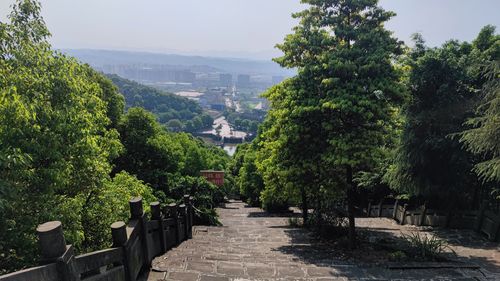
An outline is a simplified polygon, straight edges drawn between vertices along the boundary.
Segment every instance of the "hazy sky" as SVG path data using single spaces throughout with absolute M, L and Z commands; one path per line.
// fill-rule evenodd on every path
M 267 58 L 280 54 L 277 50 L 273 50 L 275 44 L 280 42 L 296 23 L 289 15 L 303 8 L 299 0 L 42 0 L 43 15 L 53 36 L 51 40 L 55 48 L 81 48 L 135 50 L 170 53 Z M 492 24 L 500 27 L 500 0 L 381 0 L 380 4 L 385 8 L 396 12 L 399 15 L 388 23 L 387 27 L 395 32 L 398 38 L 407 41 L 412 33 L 421 31 L 430 46 L 438 45 L 451 38 L 462 40 L 472 40 L 483 25 Z M 4 22 L 14 0 L 0 0 L 0 20 Z

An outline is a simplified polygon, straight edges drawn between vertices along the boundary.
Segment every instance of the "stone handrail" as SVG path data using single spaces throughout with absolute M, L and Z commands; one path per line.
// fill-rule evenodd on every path
M 410 209 L 408 204 L 403 204 L 398 200 L 391 199 L 395 202 L 388 204 L 389 199 L 382 199 L 379 203 L 374 205 L 369 203 L 366 211 L 367 217 L 385 217 L 392 218 L 400 224 L 407 224 L 421 226 L 436 226 L 456 228 L 472 229 L 487 236 L 492 241 L 498 241 L 500 238 L 500 215 L 486 209 L 487 204 L 483 204 L 480 210 L 471 210 L 449 211 L 429 209 L 424 205 L 414 209 Z
M 158 202 L 151 203 L 151 220 L 145 215 L 143 210 L 142 197 L 134 198 L 129 201 L 130 211 L 130 218 L 128 224 L 124 222 L 116 222 L 111 225 L 112 240 L 113 244 L 111 248 L 76 256 L 72 245 L 67 245 L 63 234 L 61 221 L 53 221 L 42 224 L 37 227 L 37 232 L 41 255 L 41 266 L 27 269 L 0 276 L 0 281 L 77 281 L 81 280 L 96 281 L 136 281 L 144 273 L 148 271 L 153 258 L 166 252 L 183 241 L 192 238 L 193 212 L 192 199 L 189 195 L 185 195 L 183 204 L 171 204 L 162 209 Z

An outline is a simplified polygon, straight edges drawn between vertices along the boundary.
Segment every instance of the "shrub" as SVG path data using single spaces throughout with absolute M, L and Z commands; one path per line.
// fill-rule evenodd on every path
M 206 225 L 217 226 L 221 226 L 222 224 L 219 220 L 215 209 L 205 208 L 196 208 L 196 206 L 195 205 L 194 220 L 194 224 L 197 225 Z
M 388 254 L 390 255 L 388 256 L 389 260 L 394 261 L 402 261 L 407 260 L 407 255 L 402 251 L 396 251 Z
M 112 241 L 110 225 L 116 221 L 123 221 L 127 222 L 130 216 L 129 201 L 131 198 L 140 196 L 143 200 L 144 211 L 149 212 L 150 203 L 157 200 L 153 194 L 152 188 L 128 173 L 124 172 L 120 172 L 111 180 L 106 181 L 102 189 L 94 193 L 87 199 L 82 197 L 80 201 L 83 202 L 88 201 L 88 204 L 84 205 L 82 213 L 82 223 L 86 231 L 83 243 L 82 252 L 97 250 L 105 246 L 110 246 Z
M 178 200 L 178 202 L 181 202 L 184 194 L 188 194 L 193 196 L 193 205 L 196 207 L 194 221 L 195 224 L 210 225 L 221 225 L 217 218 L 218 216 L 214 208 L 219 204 L 224 202 L 224 193 L 222 189 L 209 182 L 205 178 L 199 177 L 194 177 L 186 176 L 177 179 L 171 188 L 169 189 L 168 196 Z
M 303 226 L 303 222 L 300 218 L 296 217 L 290 217 L 289 219 L 288 217 L 288 222 L 289 226 L 294 227 L 296 228 L 301 227 Z
M 262 208 L 267 211 L 270 212 L 281 212 L 288 211 L 289 207 L 288 198 L 282 193 L 277 192 L 273 189 L 265 189 L 261 194 L 260 199 L 262 203 Z

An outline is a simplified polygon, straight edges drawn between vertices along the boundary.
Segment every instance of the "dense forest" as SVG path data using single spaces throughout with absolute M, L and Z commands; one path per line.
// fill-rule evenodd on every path
M 323 1 L 303 0 L 310 8 L 294 15 L 300 22 L 278 47 L 284 55 L 274 60 L 284 67 L 298 69 L 298 74 L 267 91 L 264 95 L 271 103 L 271 108 L 259 130 L 258 136 L 252 143 L 239 146 L 230 168 L 242 195 L 251 205 L 261 205 L 268 210 L 282 210 L 296 204 L 303 208 L 303 223 L 320 231 L 326 228 L 331 236 L 336 230 L 349 234 L 351 248 L 356 246 L 355 217 L 367 203 L 368 199 L 380 200 L 386 196 L 403 199 L 413 206 L 423 204 L 440 210 L 477 209 L 484 203 L 498 207 L 500 198 L 500 92 L 499 81 L 500 37 L 493 26 L 485 26 L 472 42 L 449 41 L 439 47 L 427 47 L 421 34 L 414 34 L 413 48 L 407 47 L 384 28 L 384 23 L 396 15 L 377 6 L 377 1 Z M 307 209 L 314 209 L 309 217 Z
M 141 95 L 145 108 L 162 105 L 176 114 L 185 110 L 191 115 L 201 113 L 198 107 L 185 100 L 155 92 L 148 94 L 149 90 L 132 83 L 131 90 L 125 90 L 125 99 L 111 80 L 75 59 L 54 51 L 48 41 L 50 34 L 40 14 L 40 5 L 34 1 L 17 1 L 6 23 L 0 23 L 0 270 L 0 274 L 36 264 L 38 259 L 35 231 L 37 225 L 46 221 L 57 220 L 62 221 L 67 242 L 83 253 L 109 246 L 111 222 L 128 219 L 128 200 L 135 196 L 142 196 L 146 206 L 157 200 L 164 204 L 182 200 L 183 194 L 192 194 L 198 210 L 195 215 L 197 223 L 218 224 L 213 207 L 225 197 L 223 191 L 199 176 L 200 169 L 225 169 L 229 161 L 227 154 L 220 148 L 208 145 L 186 133 L 167 132 L 152 113 L 143 108 L 125 105 L 128 98 Z
M 151 87 L 114 75 L 108 75 L 108 77 L 118 88 L 125 98 L 125 104 L 126 108 L 133 107 L 142 107 L 156 115 L 160 123 L 175 131 L 181 131 L 194 132 L 203 128 L 211 127 L 214 121 L 212 117 L 203 111 L 197 102 L 170 93 L 166 93 Z

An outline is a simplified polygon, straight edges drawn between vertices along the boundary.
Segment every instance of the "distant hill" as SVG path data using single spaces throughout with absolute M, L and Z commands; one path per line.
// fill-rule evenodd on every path
M 105 65 L 134 64 L 147 64 L 181 66 L 186 67 L 193 71 L 200 69 L 238 74 L 289 76 L 294 75 L 294 71 L 282 68 L 279 65 L 272 61 L 231 58 L 224 58 L 165 54 L 142 52 L 119 51 L 109 50 L 74 49 L 63 49 L 62 52 L 75 57 L 84 62 L 94 66 L 101 67 Z
M 126 108 L 135 107 L 142 107 L 149 111 L 153 112 L 157 116 L 160 123 L 165 124 L 169 128 L 171 124 L 175 124 L 175 129 L 193 132 L 202 128 L 209 127 L 213 124 L 213 120 L 208 114 L 204 113 L 202 109 L 197 102 L 169 93 L 163 92 L 154 88 L 114 75 L 107 75 L 118 88 L 125 98 Z

